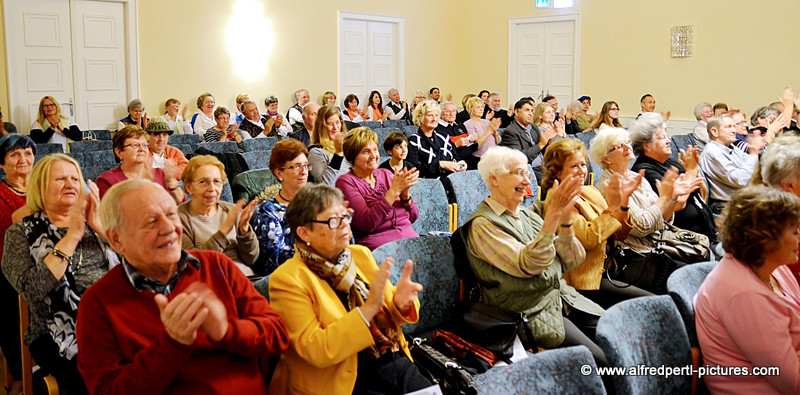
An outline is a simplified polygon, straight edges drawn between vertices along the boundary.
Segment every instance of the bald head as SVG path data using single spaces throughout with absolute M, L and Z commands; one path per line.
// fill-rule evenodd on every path
M 303 108 L 303 119 L 307 130 L 309 131 L 313 130 L 313 126 L 315 122 L 320 105 L 315 102 L 311 102 Z

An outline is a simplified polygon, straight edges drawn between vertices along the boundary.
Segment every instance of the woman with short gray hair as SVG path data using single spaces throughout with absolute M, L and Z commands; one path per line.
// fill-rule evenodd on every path
M 142 129 L 146 129 L 146 124 L 149 120 L 146 115 L 144 103 L 139 99 L 134 99 L 129 103 L 127 107 L 127 111 L 129 115 L 118 122 L 118 126 L 117 130 L 120 130 L 129 125 L 135 125 L 141 127 Z
M 699 178 L 688 180 L 684 176 L 679 177 L 677 169 L 670 168 L 657 185 L 658 195 L 651 187 L 649 183 L 640 183 L 638 188 L 630 196 L 628 209 L 632 228 L 630 235 L 623 241 L 617 241 L 618 245 L 629 248 L 641 253 L 648 253 L 655 247 L 660 236 L 660 231 L 666 227 L 665 223 L 671 223 L 674 211 L 680 197 L 698 189 L 703 180 Z M 637 173 L 629 170 L 629 163 L 635 159 L 628 133 L 624 128 L 609 128 L 598 129 L 597 136 L 591 142 L 590 154 L 593 161 L 604 169 L 597 188 L 605 195 L 605 188 L 619 188 L 611 182 L 612 176 L 616 173 L 622 181 L 634 177 L 643 177 L 645 172 L 642 170 Z
M 683 158 L 679 160 L 670 158 L 672 151 L 671 145 L 664 128 L 665 122 L 662 116 L 657 113 L 648 112 L 641 115 L 628 130 L 632 142 L 633 150 L 637 158 L 631 170 L 637 172 L 644 169 L 644 177 L 650 184 L 652 190 L 659 194 L 658 184 L 670 169 L 674 168 L 689 181 L 702 178 L 699 166 L 699 151 L 697 146 L 689 146 L 685 149 L 680 149 Z M 673 225 L 705 235 L 712 241 L 716 241 L 717 229 L 711 209 L 706 203 L 707 187 L 703 181 L 698 189 L 686 195 L 680 196 L 674 210 L 675 214 Z

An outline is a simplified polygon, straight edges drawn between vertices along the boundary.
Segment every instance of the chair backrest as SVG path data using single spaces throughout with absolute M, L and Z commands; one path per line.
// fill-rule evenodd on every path
M 85 179 L 96 180 L 103 173 L 120 165 L 115 159 L 113 150 L 106 150 L 102 151 L 78 152 L 68 153 L 72 157 L 80 164 L 81 171 Z
M 226 181 L 220 193 L 220 200 L 223 201 L 227 202 L 232 203 L 234 202 L 230 183 Z
M 458 300 L 459 286 L 458 278 L 453 263 L 453 256 L 448 238 L 432 236 L 420 236 L 422 237 L 402 239 L 385 244 L 375 249 L 373 255 L 379 265 L 388 257 L 394 258 L 390 279 L 394 285 L 399 279 L 407 259 L 411 259 L 415 263 L 411 276 L 413 281 L 421 284 L 425 288 L 419 293 L 420 307 L 419 320 L 417 324 L 410 324 L 403 327 L 406 334 L 410 336 L 423 336 L 429 334 L 440 325 Z
M 192 145 L 188 144 L 168 144 L 171 146 L 180 150 L 185 156 L 190 154 L 194 152 L 194 148 Z
M 358 123 L 361 127 L 365 127 L 369 129 L 373 130 L 377 128 L 382 128 L 383 124 L 379 121 L 363 121 Z
M 419 211 L 419 218 L 412 224 L 412 228 L 420 235 L 425 235 L 432 231 L 449 231 L 449 205 L 444 187 L 439 179 L 418 179 L 418 183 L 410 188 L 410 193 Z
M 195 146 L 201 142 L 201 136 L 196 134 L 172 134 L 169 139 L 169 145 L 180 144 L 189 144 Z
M 395 120 L 388 119 L 383 122 L 384 123 L 384 127 L 396 129 L 401 128 L 405 126 L 408 126 L 408 121 L 404 119 L 396 120 Z
M 92 141 L 78 141 L 69 143 L 69 150 L 74 153 L 91 152 L 98 151 L 113 150 L 113 146 L 111 140 L 96 140 Z
M 278 184 L 279 182 L 269 169 L 259 169 L 246 171 L 239 174 L 235 177 L 231 185 L 233 199 L 236 201 L 243 198 L 249 201 L 260 194 L 268 186 Z
M 272 137 L 265 137 L 263 138 L 254 138 L 245 140 L 242 142 L 245 152 L 256 151 L 271 151 L 275 144 L 279 141 L 278 138 Z
M 697 263 L 685 266 L 673 272 L 668 279 L 667 284 L 667 291 L 672 298 L 680 313 L 684 323 L 691 346 L 699 346 L 696 332 L 693 299 L 706 277 L 718 263 L 717 261 L 710 261 Z
M 268 169 L 271 151 L 246 151 L 241 154 L 247 164 L 249 169 L 253 170 L 258 169 Z
M 64 148 L 62 144 L 58 143 L 44 143 L 40 144 L 37 144 L 37 150 L 36 157 L 42 157 L 52 153 L 64 153 Z
M 213 142 L 206 142 L 198 143 L 197 148 L 204 148 L 216 153 L 238 153 L 238 147 L 236 142 L 232 141 L 217 141 Z
M 111 134 L 110 130 L 91 130 L 92 134 L 93 133 L 96 140 L 111 140 Z
M 477 170 L 467 170 L 447 175 L 446 180 L 442 179 L 445 188 L 450 190 L 448 194 L 451 203 L 457 203 L 457 227 L 461 227 L 474 212 L 478 206 L 490 193 L 480 176 Z
M 549 394 L 605 394 L 606 390 L 600 377 L 593 373 L 589 375 L 576 374 L 587 366 L 591 368 L 593 372 L 596 365 L 589 349 L 583 345 L 549 350 L 530 356 L 507 367 L 491 369 L 483 374 L 476 376 L 475 381 L 480 393 L 499 395 L 504 394 L 544 393 Z
M 376 128 L 374 130 L 378 137 L 378 149 L 381 157 L 388 156 L 392 155 L 384 149 L 383 143 L 385 139 L 393 130 L 389 128 Z
M 591 177 L 587 176 L 587 180 L 593 181 L 595 188 L 599 183 L 600 177 L 604 170 L 589 157 L 589 171 L 594 175 Z M 591 142 L 596 136 L 596 132 L 591 131 L 589 132 L 583 132 L 575 134 L 574 137 L 582 142 L 585 146 L 588 152 L 591 146 Z
M 415 134 L 419 128 L 418 126 L 412 125 L 402 126 L 402 130 L 406 136 L 410 136 Z
M 270 277 L 269 275 L 257 280 L 252 283 L 255 289 L 266 298 L 269 300 L 269 281 Z
M 696 143 L 691 133 L 690 134 L 680 135 L 673 135 L 671 138 L 671 148 L 672 152 L 669 157 L 678 161 L 680 151 L 681 149 L 686 150 L 687 146 L 692 145 L 693 147 Z
M 668 295 L 633 298 L 616 304 L 607 310 L 599 320 L 596 330 L 596 341 L 603 350 L 611 366 L 618 367 L 628 367 L 640 365 L 653 366 L 684 367 L 692 364 L 692 357 L 686 331 L 677 308 Z M 692 376 L 677 375 L 666 377 L 655 376 L 615 375 L 614 380 L 617 394 L 689 393 L 691 389 Z

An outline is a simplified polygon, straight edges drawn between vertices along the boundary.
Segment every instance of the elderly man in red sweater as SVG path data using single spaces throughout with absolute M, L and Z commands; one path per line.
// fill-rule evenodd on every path
M 124 263 L 116 267 L 87 290 L 81 300 L 78 317 L 79 368 L 91 394 L 194 393 L 231 393 L 254 394 L 267 392 L 260 366 L 271 356 L 281 354 L 288 346 L 287 330 L 282 320 L 229 258 L 218 252 L 181 250 L 182 227 L 174 200 L 158 185 L 146 180 L 129 180 L 114 185 L 106 194 L 100 205 L 100 219 L 111 245 L 124 259 Z

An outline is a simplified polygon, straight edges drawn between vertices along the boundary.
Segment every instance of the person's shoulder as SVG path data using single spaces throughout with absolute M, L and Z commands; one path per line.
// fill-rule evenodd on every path
M 91 300 L 93 296 L 101 300 L 106 298 L 102 297 L 108 293 L 120 294 L 120 292 L 129 290 L 126 287 L 132 288 L 124 272 L 123 265 L 117 265 L 111 269 L 84 292 L 82 299 Z

